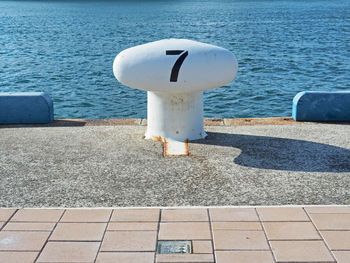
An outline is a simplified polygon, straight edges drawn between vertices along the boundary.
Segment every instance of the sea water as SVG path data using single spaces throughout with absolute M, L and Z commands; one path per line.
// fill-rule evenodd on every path
M 146 1 L 0 1 L 0 91 L 45 91 L 54 99 L 55 118 L 143 118 L 147 116 L 147 99 L 146 92 L 128 88 L 117 82 L 113 75 L 112 66 L 115 56 L 124 49 L 137 45 L 166 38 L 185 38 L 221 46 L 231 51 L 236 55 L 239 65 L 238 75 L 232 83 L 223 87 L 204 92 L 204 111 L 206 117 L 253 117 L 290 116 L 292 100 L 296 93 L 305 90 L 350 90 L 350 1 L 325 1 L 233 0 L 150 0 Z

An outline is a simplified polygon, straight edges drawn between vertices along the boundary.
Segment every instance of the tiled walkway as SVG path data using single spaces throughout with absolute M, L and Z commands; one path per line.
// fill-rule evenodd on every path
M 290 262 L 333 262 L 346 263 L 350 262 L 350 206 L 335 206 L 321 207 L 287 207 L 215 208 L 161 209 L 156 208 L 142 209 L 0 209 L 0 263 L 59 262 L 112 262 L 116 263 L 189 262 L 245 263 Z M 157 254 L 157 243 L 161 240 L 187 240 L 192 242 L 193 254 Z

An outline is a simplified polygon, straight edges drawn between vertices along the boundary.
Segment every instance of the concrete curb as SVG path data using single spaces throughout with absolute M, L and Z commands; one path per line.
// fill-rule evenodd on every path
M 350 91 L 323 92 L 317 91 L 304 91 L 299 93 L 294 97 L 293 102 L 293 107 L 292 112 L 293 118 L 297 121 L 319 121 L 323 122 L 332 121 L 350 121 Z
M 52 122 L 54 118 L 53 102 L 49 95 L 45 93 L 41 92 L 0 92 L 0 124 L 44 124 Z

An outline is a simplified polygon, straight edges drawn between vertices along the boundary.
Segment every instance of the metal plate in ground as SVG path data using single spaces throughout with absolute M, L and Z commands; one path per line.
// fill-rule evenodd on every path
M 190 241 L 158 241 L 157 252 L 159 254 L 187 254 L 192 253 L 192 242 Z

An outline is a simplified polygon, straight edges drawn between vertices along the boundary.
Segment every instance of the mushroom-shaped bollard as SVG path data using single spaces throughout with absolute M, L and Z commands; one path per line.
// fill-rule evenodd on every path
M 176 155 L 182 155 L 182 150 L 176 146 L 189 140 L 205 138 L 206 134 L 203 127 L 203 104 L 202 91 L 212 89 L 231 83 L 237 72 L 237 61 L 233 53 L 223 48 L 185 39 L 166 39 L 130 48 L 119 53 L 114 60 L 113 71 L 116 78 L 123 84 L 129 87 L 148 91 L 147 128 L 146 139 L 161 140 L 165 142 L 171 142 L 169 151 Z

